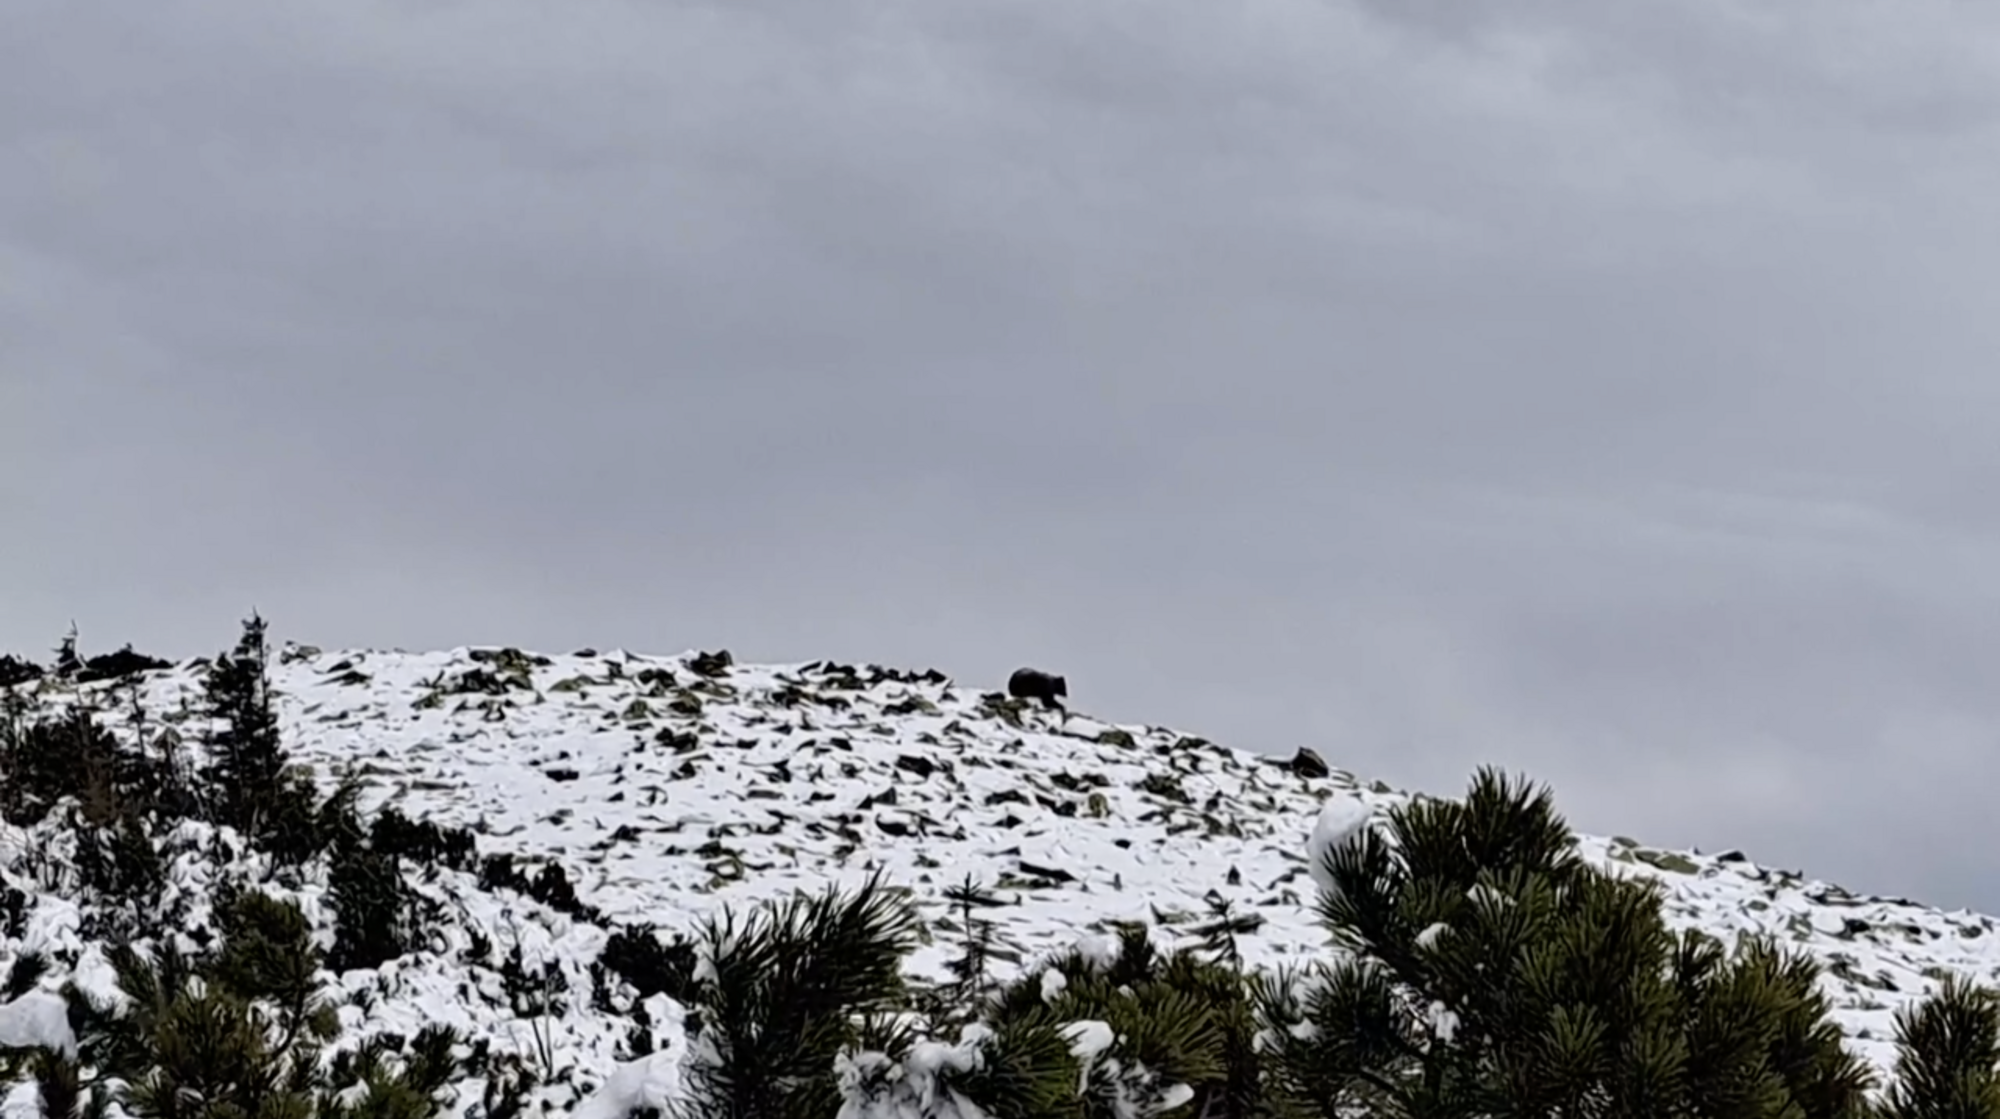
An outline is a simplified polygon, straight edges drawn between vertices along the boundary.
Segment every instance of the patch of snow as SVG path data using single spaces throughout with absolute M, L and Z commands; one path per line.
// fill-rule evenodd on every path
M 0 1119 L 45 1119 L 45 1113 L 38 1085 L 30 1078 L 10 1087 L 0 1099 Z
M 1085 934 L 1077 939 L 1074 947 L 1081 958 L 1096 972 L 1101 973 L 1109 970 L 1116 962 L 1119 956 L 1119 946 L 1115 938 L 1102 934 Z
M 0 1007 L 0 1048 L 27 1049 L 46 1047 L 73 1059 L 77 1051 L 77 1040 L 68 1019 L 68 1003 L 61 995 L 40 991 L 30 991 Z
M 582 1101 L 572 1113 L 573 1119 L 625 1119 L 630 1113 L 650 1108 L 665 1112 L 680 1098 L 681 1072 L 679 1053 L 656 1052 L 616 1066 L 604 1083 Z

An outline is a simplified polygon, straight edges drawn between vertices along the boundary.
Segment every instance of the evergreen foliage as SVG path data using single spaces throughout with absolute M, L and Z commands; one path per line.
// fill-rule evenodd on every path
M 54 651 L 54 659 L 50 668 L 49 674 L 59 679 L 73 679 L 83 667 L 78 651 L 79 633 L 73 621 L 71 626 Z
M 1579 1116 L 1855 1116 L 1866 1114 L 1866 1067 L 1842 1048 L 1809 960 L 1752 940 L 1729 954 L 1698 933 L 1673 934 L 1664 926 L 1655 883 L 1611 877 L 1580 861 L 1549 794 L 1482 769 L 1464 801 L 1419 801 L 1389 814 L 1385 831 L 1365 830 L 1325 856 L 1333 887 L 1323 892 L 1319 910 L 1342 956 L 1276 986 L 1266 1004 L 1276 1051 L 1277 1088 L 1294 1108 L 1329 1117 L 1353 1106 L 1384 1116 L 1531 1114 Z
M 693 1067 L 691 1090 L 705 1119 L 833 1118 L 838 1101 L 833 1059 L 861 1036 L 856 1019 L 895 1012 L 905 991 L 900 964 L 915 942 L 918 920 L 905 901 L 873 878 L 849 897 L 833 892 L 774 905 L 740 920 L 726 911 L 706 924 L 699 939 L 704 956 L 693 975 L 688 1001 L 699 1014 L 699 1040 L 704 1058 Z
M 57 717 L 30 719 L 25 711 L 0 711 L 0 771 L 7 778 L 0 786 L 0 817 L 19 827 L 40 821 L 65 797 L 75 797 L 84 822 L 95 828 L 125 817 L 151 819 L 176 805 L 185 781 L 165 758 L 149 757 L 123 745 L 99 723 L 91 709 L 81 708 Z
M 1898 1056 L 1895 1081 L 1883 1096 L 1882 1119 L 2000 1119 L 2000 994 L 1972 985 L 1952 974 L 1931 997 L 1896 1013 Z
M 1171 1109 L 1169 1101 L 1185 1094 L 1192 1115 L 1244 1117 L 1259 1113 L 1261 1092 L 1254 1048 L 1255 1014 L 1241 970 L 1193 948 L 1160 954 L 1143 928 L 1129 927 L 1122 930 L 1115 957 L 1101 964 L 1077 949 L 1056 957 L 999 993 L 990 1012 L 993 1022 L 1021 1033 L 1058 1032 L 1070 1022 L 1105 1022 L 1119 1039 L 1112 1062 L 1093 1064 L 1091 1091 L 1061 1112 L 1096 1119 L 1138 1112 L 1148 1114 Z M 1051 985 L 1051 971 L 1061 978 Z
M 608 938 L 598 962 L 608 975 L 614 975 L 631 986 L 638 999 L 643 1000 L 658 994 L 665 994 L 683 1003 L 687 1003 L 697 961 L 695 944 L 684 937 L 673 936 L 666 940 L 649 924 L 616 930 Z
M 377 1042 L 326 1063 L 319 1058 L 338 1025 L 318 979 L 320 961 L 303 914 L 294 906 L 254 892 L 234 892 L 218 901 L 222 941 L 211 951 L 190 956 L 168 941 L 149 952 L 122 942 L 107 953 L 126 1003 L 122 1011 L 98 1005 L 72 982 L 64 987 L 80 1057 L 42 1048 L 9 1063 L 7 1074 L 30 1073 L 38 1087 L 44 1115 L 97 1118 L 118 1113 L 140 1119 L 428 1119 L 439 1112 L 441 1092 L 465 1070 L 450 1056 L 457 1037 L 445 1028 L 428 1029 L 398 1062 Z
M 74 675 L 75 682 L 82 683 L 127 678 L 147 671 L 169 667 L 171 663 L 160 658 L 138 653 L 128 643 L 116 651 L 86 658 Z
M 335 937 L 327 962 L 336 971 L 378 967 L 413 950 L 419 943 L 429 915 L 410 885 L 401 861 L 391 845 L 380 840 L 381 826 L 364 834 L 354 807 L 359 788 L 349 781 L 337 789 L 317 815 L 323 820 L 322 829 L 333 834 L 329 862 L 329 900 L 335 913 Z
M 88 1098 L 94 1115 L 113 1100 L 135 1119 L 358 1119 L 362 1116 L 428 1117 L 438 1112 L 437 1094 L 457 1069 L 440 1067 L 454 1039 L 448 1030 L 431 1030 L 401 1070 L 387 1070 L 379 1046 L 331 1066 L 321 1060 L 323 1048 L 337 1033 L 337 1020 L 320 987 L 321 960 L 299 908 L 255 892 L 233 892 L 218 900 L 217 914 L 223 940 L 211 953 L 190 957 L 167 941 L 149 954 L 128 943 L 114 946 L 109 957 L 130 1007 L 121 1015 L 95 1005 L 74 984 L 66 991 L 81 1029 L 80 1048 L 96 1057 L 97 1075 L 87 1082 L 78 1065 L 44 1056 L 38 1075 L 50 1114 L 77 1114 Z
M 64 871 L 51 854 L 52 887 L 76 890 L 84 903 L 83 932 L 110 941 L 106 953 L 129 1004 L 123 1011 L 96 1005 L 73 982 L 64 989 L 80 1044 L 74 1056 L 47 1050 L 15 1055 L 8 1071 L 33 1075 L 48 1115 L 104 1115 L 114 1103 L 136 1119 L 360 1119 L 416 1119 L 438 1113 L 438 1093 L 467 1072 L 452 1055 L 456 1035 L 433 1029 L 410 1040 L 374 1038 L 326 1060 L 336 1021 L 320 989 L 327 966 L 376 966 L 408 950 L 428 917 L 395 859 L 372 852 L 349 783 L 321 801 L 308 775 L 289 767 L 267 680 L 263 620 L 252 616 L 234 650 L 214 660 L 207 678 L 209 764 L 191 772 L 182 762 L 178 733 L 163 727 L 149 742 L 135 690 L 129 696 L 139 745 L 121 744 L 86 701 L 49 714 L 17 688 L 0 701 L 0 816 L 13 826 L 38 827 L 55 814 L 71 844 Z M 213 944 L 193 955 L 163 933 L 185 919 L 187 898 L 161 905 L 172 832 L 185 820 L 232 829 L 285 865 L 297 865 L 331 849 L 329 900 L 336 916 L 332 958 L 322 958 L 301 910 L 234 881 L 222 880 L 211 897 Z M 167 662 L 123 648 L 104 657 L 81 657 L 72 630 L 46 673 L 17 658 L 8 662 L 15 683 L 119 681 Z M 8 975 L 9 994 L 24 994 L 47 969 L 44 957 L 23 956 Z M 6 907 L 10 934 L 19 935 L 11 901 Z
M 245 621 L 235 650 L 216 657 L 205 682 L 210 712 L 217 725 L 208 742 L 210 760 L 200 776 L 213 798 L 211 813 L 214 821 L 231 827 L 285 864 L 296 865 L 323 851 L 328 835 L 311 778 L 288 767 L 268 682 L 267 622 L 255 614 Z
M 0 654 L 0 688 L 11 688 L 20 684 L 32 682 L 41 678 L 45 670 L 40 666 L 31 661 L 13 654 Z

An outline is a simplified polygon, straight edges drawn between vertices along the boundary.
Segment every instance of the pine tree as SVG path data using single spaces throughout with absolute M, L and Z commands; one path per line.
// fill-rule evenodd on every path
M 417 927 L 416 900 L 397 857 L 380 851 L 369 839 L 345 829 L 333 845 L 329 862 L 329 899 L 335 915 L 334 942 L 327 961 L 335 971 L 375 968 L 406 953 L 414 946 Z
M 255 614 L 243 623 L 243 632 L 234 651 L 216 656 L 209 669 L 204 685 L 212 717 L 219 723 L 209 739 L 210 762 L 203 774 L 207 785 L 220 799 L 218 818 L 252 836 L 260 833 L 259 809 L 266 808 L 279 785 L 285 761 L 267 685 L 266 623 Z
M 233 827 L 284 864 L 300 864 L 321 851 L 327 843 L 310 778 L 291 771 L 279 734 L 278 721 L 269 686 L 265 620 L 254 614 L 245 621 L 236 649 L 215 658 L 204 684 L 210 711 L 217 724 L 209 742 L 210 761 L 201 774 L 211 797 L 210 811 L 216 822 Z
M 73 679 L 83 666 L 78 653 L 78 641 L 79 635 L 76 625 L 72 622 L 69 629 L 59 643 L 55 651 L 55 659 L 52 664 L 50 674 L 60 679 Z
M 961 882 L 942 891 L 942 899 L 953 908 L 962 939 L 962 953 L 947 961 L 946 967 L 955 982 L 940 986 L 934 993 L 936 1005 L 930 1017 L 933 1031 L 962 1026 L 976 1018 L 990 990 L 989 968 L 997 943 L 998 931 L 994 921 L 979 915 L 1006 904 L 994 891 L 968 874 Z
M 1264 923 L 1261 915 L 1235 913 L 1232 904 L 1218 895 L 1209 899 L 1210 920 L 1192 931 L 1202 940 L 1209 966 L 1194 969 L 1185 981 L 1215 1013 L 1221 1029 L 1222 1076 L 1217 1083 L 1195 1085 L 1197 1094 L 1189 1114 L 1207 1119 L 1245 1119 L 1269 1111 L 1263 1084 L 1262 1063 L 1254 1041 L 1257 1028 L 1255 991 L 1236 938 L 1256 931 Z M 1169 981 L 1178 981 L 1178 973 L 1170 972 Z
M 1389 812 L 1387 835 L 1367 828 L 1325 858 L 1333 888 L 1322 892 L 1318 909 L 1335 942 L 1336 961 L 1268 985 L 1263 1010 L 1273 1044 L 1273 1084 L 1287 1108 L 1330 1118 L 1354 1107 L 1386 1117 L 1510 1115 L 1752 1119 L 1803 1114 L 1823 1119 L 1865 1115 L 1868 1075 L 1842 1047 L 1809 961 L 1753 940 L 1730 954 L 1698 934 L 1672 934 L 1662 921 L 1657 883 L 1611 877 L 1582 862 L 1549 793 L 1481 769 L 1463 801 L 1421 800 Z
M 830 889 L 820 895 L 767 905 L 743 920 L 726 911 L 706 923 L 699 938 L 705 960 L 694 976 L 689 995 L 698 1023 L 694 1043 L 703 1057 L 688 1070 L 694 1110 L 706 1119 L 833 1119 L 840 1102 L 834 1074 L 835 1058 L 864 1039 L 862 1020 L 903 1009 L 906 993 L 900 962 L 915 943 L 917 919 L 904 898 L 873 877 L 852 893 Z
M 1899 1008 L 1895 1016 L 1898 1052 L 1895 1081 L 1883 1097 L 1882 1119 L 2000 1119 L 2000 1016 L 2000 993 L 1974 985 L 1955 974 L 1948 976 L 1937 991 L 1919 1003 Z
M 1209 958 L 1210 949 L 1186 948 L 1163 954 L 1154 947 L 1144 927 L 1121 928 L 1117 954 L 1107 961 L 1090 960 L 1079 949 L 1059 954 L 1003 989 L 990 1009 L 989 1022 L 1023 1040 L 1045 1031 L 1059 1036 L 1071 1023 L 1097 1021 L 1110 1025 L 1116 1039 L 1105 1060 L 1090 1066 L 1091 1090 L 1077 1098 L 1073 1087 L 1082 1071 L 1069 1056 L 1042 1071 L 1070 1087 L 1046 1105 L 1088 1119 L 1154 1114 L 1185 1107 L 1176 1113 L 1218 1119 L 1247 1119 L 1262 1112 L 1261 1076 L 1253 1039 L 1256 1023 L 1245 975 L 1235 964 Z

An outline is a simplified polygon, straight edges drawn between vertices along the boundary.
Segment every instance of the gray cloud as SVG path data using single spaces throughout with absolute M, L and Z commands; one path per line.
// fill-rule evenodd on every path
M 287 635 L 324 644 L 717 647 L 756 658 L 898 660 L 992 682 L 1023 660 L 1066 670 L 1085 709 L 1275 751 L 1306 742 L 1361 774 L 1448 792 L 1486 760 L 1551 781 L 1578 826 L 1760 856 L 1861 888 L 2000 909 L 2000 865 L 1980 841 L 1996 757 L 2000 394 L 1988 264 L 2000 247 L 1999 19 L 1962 6 L 1688 4 L 1639 9 L 1555 0 L 1482 8 L 1407 0 L 1059 5 L 803 2 L 98 6 L 15 0 L 0 57 L 0 437 L 5 646 L 43 648 L 75 616 L 90 638 L 186 652 L 221 646 L 253 603 Z

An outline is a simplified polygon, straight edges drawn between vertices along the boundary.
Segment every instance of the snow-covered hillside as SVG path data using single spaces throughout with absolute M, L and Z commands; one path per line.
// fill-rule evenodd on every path
M 1240 946 L 1251 963 L 1273 963 L 1320 951 L 1305 840 L 1327 795 L 1341 789 L 1385 807 L 1405 796 L 1335 769 L 1324 777 L 1168 730 L 1041 711 L 932 673 L 824 664 L 740 666 L 719 655 L 641 656 L 619 652 L 543 656 L 511 650 L 331 651 L 289 646 L 270 665 L 285 744 L 330 787 L 343 770 L 364 776 L 364 810 L 392 804 L 412 819 L 474 829 L 481 854 L 511 853 L 525 870 L 546 859 L 562 866 L 581 904 L 566 913 L 511 890 L 483 891 L 472 873 L 435 873 L 423 888 L 458 916 L 431 952 L 339 978 L 347 1030 L 406 1034 L 437 1021 L 548 1061 L 577 1097 L 612 1074 L 634 1027 L 629 1017 L 593 1006 L 591 969 L 616 927 L 638 923 L 683 930 L 717 909 L 882 873 L 913 892 L 939 935 L 910 965 L 939 977 L 952 950 L 948 888 L 970 876 L 998 889 L 1009 904 L 991 912 L 1016 963 L 1067 947 L 1111 921 L 1144 921 L 1165 941 L 1188 935 L 1219 897 L 1264 921 Z M 1668 887 L 1670 920 L 1719 932 L 1770 931 L 1818 956 L 1851 1043 L 1887 1071 L 1893 1010 L 1952 971 L 2000 981 L 2000 932 L 1991 918 L 1860 896 L 1728 853 L 1712 856 L 1654 850 L 1625 839 L 1588 839 L 1583 849 L 1597 864 L 1659 877 Z M 26 950 L 55 955 L 45 988 L 72 974 L 87 985 L 107 983 L 102 953 L 81 935 L 74 905 L 47 889 L 37 838 L 13 828 L 0 845 L 0 874 L 31 898 L 22 933 L 0 946 L 0 964 Z M 145 674 L 136 683 L 144 725 L 132 727 L 131 682 L 96 685 L 107 725 L 151 738 L 201 706 L 199 662 Z M 530 970 L 552 961 L 573 993 L 554 1014 L 521 1017 L 493 970 L 465 962 L 478 935 L 520 955 Z M 175 888 L 199 892 L 215 873 L 193 843 L 174 865 Z M 673 1007 L 656 998 L 646 1028 L 666 1053 L 678 1045 Z M 22 684 L 49 705 L 69 702 L 71 684 Z M 296 896 L 317 922 L 325 908 L 310 886 Z

